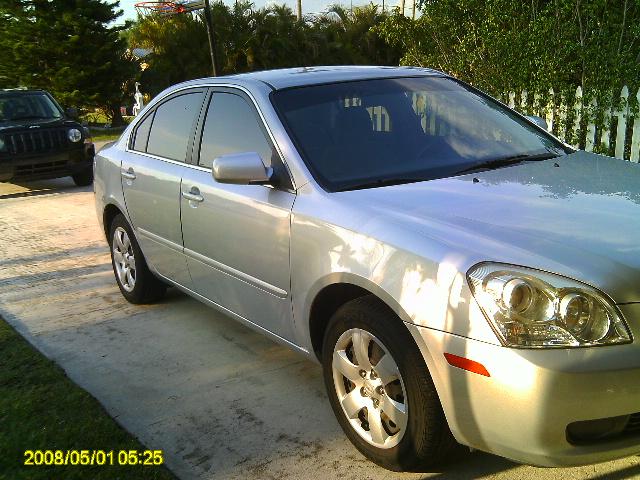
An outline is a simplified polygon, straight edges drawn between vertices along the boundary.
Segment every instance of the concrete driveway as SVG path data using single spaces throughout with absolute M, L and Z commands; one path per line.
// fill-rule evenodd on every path
M 182 479 L 299 479 L 464 479 L 475 478 L 498 479 L 542 478 L 551 479 L 640 478 L 639 457 L 573 469 L 541 469 L 523 466 L 483 453 L 463 454 L 454 465 L 423 474 L 394 474 L 381 469 L 364 459 L 344 437 L 328 405 L 318 366 L 172 289 L 164 301 L 157 305 L 140 307 L 127 304 L 116 287 L 105 241 L 96 221 L 91 188 L 75 188 L 70 178 L 22 185 L 0 184 L 0 313 L 39 349 L 62 366 L 73 380 L 94 395 L 117 420 L 152 449 L 164 449 L 168 466 Z

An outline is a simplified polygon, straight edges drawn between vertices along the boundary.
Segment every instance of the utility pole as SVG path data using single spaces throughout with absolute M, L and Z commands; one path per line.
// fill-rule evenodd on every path
M 400 7 L 401 13 L 404 17 L 405 13 L 405 0 L 400 0 Z
M 298 22 L 301 22 L 302 20 L 302 0 L 297 0 L 297 18 Z
M 204 0 L 204 13 L 209 43 L 210 52 L 212 68 L 212 74 L 214 77 L 218 76 L 218 71 L 216 57 L 216 50 L 214 32 L 211 10 L 210 4 L 209 0 Z
M 413 0 L 412 15 L 412 19 L 415 20 L 416 14 L 416 0 Z

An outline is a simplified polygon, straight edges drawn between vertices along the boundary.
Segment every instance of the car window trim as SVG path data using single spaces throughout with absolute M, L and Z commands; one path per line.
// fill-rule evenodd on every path
M 187 161 L 188 165 L 199 167 L 198 162 L 200 141 L 202 132 L 208 109 L 213 93 L 211 88 L 207 86 L 207 89 L 204 100 L 197 118 L 192 137 L 191 137 L 189 154 Z
M 212 170 L 201 167 L 192 165 L 188 163 L 167 158 L 145 152 L 142 152 L 134 150 L 125 150 L 129 153 L 140 155 L 157 160 L 176 165 L 184 166 L 198 170 L 210 172 Z
M 221 83 L 204 83 L 196 86 L 192 85 L 185 86 L 169 92 L 155 101 L 150 112 L 156 110 L 159 105 L 170 97 L 185 90 L 192 89 L 210 89 L 205 94 L 205 99 L 209 98 L 212 89 L 221 88 L 235 89 L 245 93 L 250 100 L 258 114 L 263 125 L 273 145 L 289 176 L 292 187 L 291 189 L 283 188 L 279 189 L 294 194 L 297 188 L 293 176 L 280 147 L 272 131 L 268 124 L 264 115 L 251 92 L 246 88 L 240 85 Z M 187 158 L 186 162 L 179 162 L 169 159 L 144 152 L 137 151 L 130 148 L 130 143 L 134 133 L 143 119 L 138 122 L 137 117 L 124 151 L 130 153 L 135 153 L 181 165 L 198 170 L 211 172 L 211 170 L 192 163 L 192 158 Z M 202 106 L 200 114 L 199 123 L 202 119 Z M 196 139 L 192 137 L 192 144 Z M 269 185 L 262 186 L 273 188 Z M 147 118 L 147 114 L 143 118 Z

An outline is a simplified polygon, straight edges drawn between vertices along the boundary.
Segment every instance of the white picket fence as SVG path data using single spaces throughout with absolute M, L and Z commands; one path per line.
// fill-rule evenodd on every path
M 618 99 L 611 94 L 602 96 L 584 95 L 582 88 L 578 86 L 574 95 L 557 94 L 553 89 L 543 93 L 537 92 L 532 94 L 524 90 L 518 93 L 510 92 L 497 96 L 501 100 L 524 115 L 537 115 L 546 119 L 549 131 L 554 133 L 559 138 L 577 148 L 610 155 L 638 163 L 640 159 L 640 88 L 634 97 L 630 97 L 628 86 L 622 88 Z

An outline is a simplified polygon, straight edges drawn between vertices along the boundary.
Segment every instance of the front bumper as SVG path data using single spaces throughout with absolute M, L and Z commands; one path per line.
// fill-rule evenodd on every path
M 44 152 L 16 155 L 0 155 L 0 183 L 12 180 L 23 181 L 63 177 L 81 172 L 87 168 L 91 168 L 95 152 L 93 143 L 86 143 L 64 150 L 52 152 Z
M 506 348 L 418 326 L 406 324 L 424 355 L 439 394 L 451 431 L 460 443 L 523 463 L 541 466 L 572 466 L 601 462 L 640 453 L 640 432 L 578 445 L 568 442 L 567 427 L 570 423 L 640 413 L 640 327 L 636 326 L 634 333 L 634 344 L 589 348 L 536 350 Z M 482 363 L 490 373 L 489 378 L 448 365 L 444 357 L 445 352 L 464 357 Z M 640 303 L 620 307 L 626 318 L 636 324 L 640 321 Z

